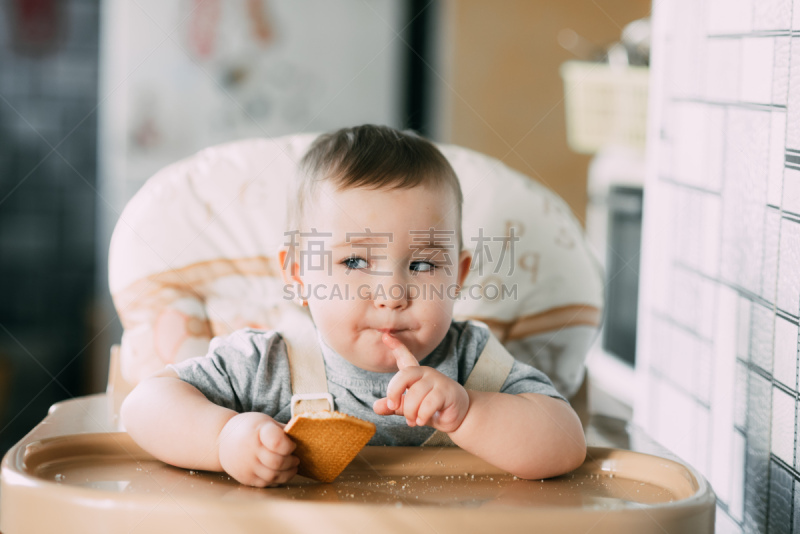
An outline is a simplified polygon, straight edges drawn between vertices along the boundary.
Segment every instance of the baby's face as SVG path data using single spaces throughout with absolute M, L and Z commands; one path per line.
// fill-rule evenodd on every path
M 298 256 L 303 284 L 302 295 L 307 298 L 312 317 L 325 342 L 340 355 L 358 367 L 375 372 L 392 372 L 397 370 L 395 359 L 381 339 L 383 332 L 388 331 L 404 343 L 418 360 L 429 354 L 443 339 L 450 325 L 457 292 L 469 269 L 469 252 L 459 252 L 456 202 L 448 189 L 434 190 L 424 187 L 390 190 L 372 190 L 357 188 L 339 192 L 325 184 L 308 210 L 304 223 L 305 232 L 315 228 L 319 235 L 303 235 Z

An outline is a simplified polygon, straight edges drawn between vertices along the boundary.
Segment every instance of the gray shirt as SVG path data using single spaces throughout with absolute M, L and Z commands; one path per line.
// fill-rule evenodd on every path
M 291 417 L 290 403 L 292 392 L 286 346 L 279 332 L 243 329 L 226 336 L 212 339 L 207 355 L 169 366 L 183 380 L 197 388 L 213 403 L 240 412 L 262 412 L 285 424 Z M 320 345 L 324 359 L 329 391 L 334 400 L 336 410 L 374 423 L 378 427 L 369 445 L 419 446 L 436 431 L 430 427 L 409 427 L 402 416 L 379 416 L 372 410 L 373 402 L 385 396 L 388 383 L 396 373 L 378 373 L 365 370 L 350 363 L 326 345 L 318 334 Z M 476 321 L 453 321 L 442 342 L 419 364 L 431 367 L 464 385 L 489 337 L 489 329 Z M 507 394 L 536 393 L 565 400 L 555 389 L 546 375 L 529 365 L 515 361 L 500 391 Z

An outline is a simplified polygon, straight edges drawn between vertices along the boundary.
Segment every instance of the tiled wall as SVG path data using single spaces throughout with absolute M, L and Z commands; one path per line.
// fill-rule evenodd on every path
M 86 373 L 85 366 L 91 338 L 92 295 L 94 290 L 96 135 L 98 32 L 98 1 L 72 0 L 65 2 L 3 2 L 0 11 L 0 454 L 39 421 L 53 402 L 84 393 L 80 377 Z
M 635 406 L 635 419 L 655 438 L 700 470 L 711 482 L 719 500 L 717 532 L 800 532 L 800 443 L 798 437 L 798 317 L 800 313 L 800 0 L 655 0 L 654 5 L 654 42 L 649 159 L 645 206 L 638 357 L 641 390 Z

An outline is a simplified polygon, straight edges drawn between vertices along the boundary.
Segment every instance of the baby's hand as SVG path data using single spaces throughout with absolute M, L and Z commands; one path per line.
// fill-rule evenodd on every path
M 222 467 L 226 472 L 242 484 L 259 487 L 273 486 L 288 482 L 296 473 L 299 459 L 291 454 L 296 446 L 284 432 L 282 425 L 263 413 L 249 412 L 239 414 L 230 419 L 220 434 L 219 453 L 219 460 Z
M 391 348 L 397 361 L 399 371 L 392 379 L 387 388 L 387 396 L 375 402 L 373 409 L 378 415 L 404 415 L 409 426 L 431 426 L 443 432 L 449 433 L 458 429 L 465 417 L 469 406 L 469 397 L 465 389 L 460 384 L 432 368 L 420 366 L 417 360 L 401 342 L 387 333 L 382 336 L 383 342 Z

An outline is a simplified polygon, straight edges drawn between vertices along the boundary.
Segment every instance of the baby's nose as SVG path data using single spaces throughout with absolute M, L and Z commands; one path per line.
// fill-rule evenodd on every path
M 404 309 L 408 304 L 408 289 L 405 284 L 396 283 L 390 283 L 380 284 L 375 288 L 375 292 L 373 298 L 376 306 L 381 308 L 398 309 Z

